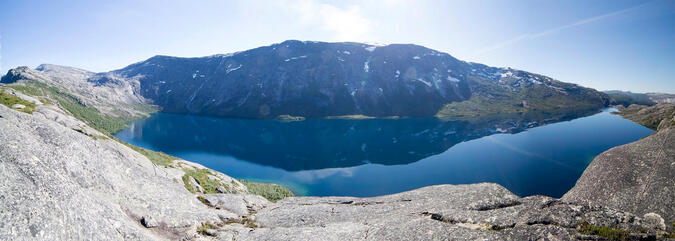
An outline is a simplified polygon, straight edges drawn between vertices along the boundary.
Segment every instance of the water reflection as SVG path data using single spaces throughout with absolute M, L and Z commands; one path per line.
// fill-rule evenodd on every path
M 175 152 L 199 151 L 232 156 L 238 159 L 292 171 L 347 167 L 356 166 L 369 163 L 388 165 L 408 164 L 442 152 L 458 143 L 497 133 L 517 133 L 529 128 L 559 121 L 568 120 L 595 113 L 595 112 L 558 115 L 542 113 L 523 115 L 502 116 L 482 121 L 442 121 L 432 118 L 345 120 L 339 119 L 312 119 L 296 122 L 284 122 L 273 120 L 228 119 L 200 116 L 159 113 L 148 118 L 134 122 L 126 135 L 133 135 L 139 142 L 152 143 L 153 147 L 159 150 L 171 150 Z

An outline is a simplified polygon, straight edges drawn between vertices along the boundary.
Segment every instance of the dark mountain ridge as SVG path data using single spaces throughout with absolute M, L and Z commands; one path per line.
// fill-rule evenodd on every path
M 413 44 L 392 44 L 382 46 L 351 42 L 333 43 L 289 40 L 280 43 L 235 53 L 193 58 L 184 58 L 159 55 L 114 71 L 87 76 L 86 81 L 95 85 L 121 85 L 125 82 L 132 86 L 135 97 L 149 101 L 161 107 L 164 112 L 247 118 L 274 118 L 280 115 L 315 117 L 358 115 L 381 117 L 395 116 L 412 117 L 463 117 L 484 114 L 508 114 L 534 111 L 555 112 L 572 112 L 580 108 L 597 110 L 610 102 L 606 94 L 576 85 L 558 81 L 545 76 L 508 68 L 497 68 L 459 60 L 448 54 Z M 3 78 L 4 82 L 19 79 L 10 72 Z

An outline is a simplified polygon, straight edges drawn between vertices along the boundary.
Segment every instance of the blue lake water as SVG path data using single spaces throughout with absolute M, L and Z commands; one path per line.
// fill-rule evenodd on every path
M 579 118 L 566 116 L 546 119 L 519 118 L 475 123 L 464 121 L 443 122 L 433 118 L 348 120 L 330 119 L 312 119 L 296 122 L 284 122 L 273 120 L 232 119 L 200 116 L 158 113 L 148 118 L 135 121 L 115 136 L 129 143 L 196 162 L 234 177 L 258 181 L 279 183 L 292 189 L 296 194 L 324 196 L 371 196 L 395 193 L 435 184 L 463 184 L 485 182 L 499 183 L 520 196 L 541 194 L 559 198 L 571 188 L 593 158 L 600 153 L 612 147 L 632 142 L 652 133 L 649 129 L 610 113 L 610 108 L 599 113 Z

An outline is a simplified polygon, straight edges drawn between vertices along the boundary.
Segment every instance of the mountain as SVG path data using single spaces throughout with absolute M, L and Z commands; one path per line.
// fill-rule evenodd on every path
M 597 109 L 608 104 L 609 100 L 606 94 L 572 84 L 561 82 L 545 76 L 508 68 L 496 68 L 480 64 L 464 62 L 444 53 L 413 44 L 395 44 L 380 46 L 352 42 L 334 43 L 289 40 L 284 42 L 231 54 L 192 58 L 157 56 L 115 71 L 93 75 L 87 81 L 99 85 L 126 81 L 139 88 L 137 94 L 160 106 L 164 112 L 250 118 L 274 118 L 281 115 L 313 117 L 341 116 L 345 115 L 427 117 L 438 115 L 451 118 L 486 114 L 517 113 L 532 111 L 557 111 L 584 108 Z M 450 103 L 467 103 L 459 106 L 445 106 Z
M 159 106 L 163 112 L 246 118 L 274 118 L 284 115 L 308 117 L 324 117 L 354 115 L 378 117 L 438 117 L 444 119 L 474 119 L 478 117 L 533 112 L 564 114 L 600 109 L 610 103 L 610 98 L 605 94 L 592 89 L 555 80 L 546 76 L 509 68 L 497 68 L 459 60 L 447 54 L 420 46 L 408 44 L 394 44 L 382 46 L 348 42 L 338 43 L 289 41 L 230 54 L 193 58 L 157 56 L 115 71 L 96 73 L 63 66 L 43 65 L 34 70 L 23 67 L 10 70 L 0 81 L 4 83 L 21 83 L 34 86 L 37 82 L 67 90 L 77 102 L 102 98 L 106 101 L 88 101 L 102 112 L 114 117 L 129 119 L 142 115 L 150 103 Z
M 627 107 L 632 104 L 645 105 L 651 106 L 657 103 L 651 99 L 651 97 L 646 94 L 639 93 L 635 93 L 628 91 L 614 90 L 602 91 L 610 96 L 610 105 L 621 105 Z
M 646 93 L 647 96 L 653 101 L 657 103 L 666 103 L 675 104 L 675 94 L 661 93 Z

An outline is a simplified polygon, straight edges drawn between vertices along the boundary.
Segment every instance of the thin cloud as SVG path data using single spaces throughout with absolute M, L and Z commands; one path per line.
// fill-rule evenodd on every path
M 304 25 L 312 25 L 317 26 L 322 30 L 333 33 L 333 40 L 342 41 L 358 41 L 371 32 L 373 24 L 368 18 L 364 17 L 360 7 L 355 5 L 343 8 L 329 4 L 317 4 L 312 1 L 297 1 L 290 4 L 291 8 L 297 15 L 299 21 Z
M 621 10 L 597 16 L 585 19 L 569 24 L 550 29 L 545 31 L 534 33 L 529 33 L 523 34 L 512 39 L 479 49 L 473 54 L 478 55 L 482 54 L 496 50 L 509 46 L 525 40 L 533 39 L 542 37 L 556 33 L 566 29 L 591 23 L 607 18 L 614 16 L 624 14 L 633 11 L 652 2 L 648 2 L 636 6 Z

